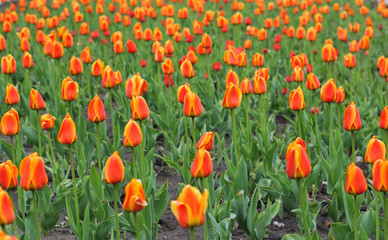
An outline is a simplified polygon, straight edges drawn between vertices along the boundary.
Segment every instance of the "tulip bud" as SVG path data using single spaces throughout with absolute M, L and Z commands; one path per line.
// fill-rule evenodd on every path
M 353 132 L 359 130 L 362 126 L 361 118 L 360 117 L 359 112 L 354 102 L 350 102 L 352 103 L 346 107 L 343 122 L 343 126 L 345 130 Z
M 358 167 L 352 162 L 348 168 L 347 171 L 347 177 L 345 186 L 345 190 L 348 194 L 357 195 L 364 193 L 367 189 L 367 183 L 364 175 L 361 169 Z
M 330 103 L 335 101 L 336 99 L 337 87 L 333 78 L 331 78 L 322 86 L 321 91 L 321 100 L 324 102 Z
M 340 104 L 341 103 L 345 100 L 345 94 L 344 90 L 342 86 L 338 87 L 336 94 L 336 103 Z
M 131 99 L 135 96 L 142 96 L 143 94 L 143 93 L 147 92 L 148 86 L 147 81 L 141 77 L 139 73 L 138 73 L 128 79 L 127 80 L 125 84 L 126 86 L 126 96 Z
M 253 93 L 256 95 L 260 95 L 265 93 L 267 89 L 266 82 L 264 78 L 260 76 L 256 75 L 255 76 L 253 79 Z
M 11 54 L 6 55 L 8 56 L 2 58 L 1 61 L 2 72 L 5 74 L 14 74 L 16 71 L 16 62 L 14 58 Z
M 310 174 L 311 170 L 311 164 L 308 156 L 306 152 L 306 148 L 305 143 L 302 139 L 298 137 L 295 141 L 290 144 L 287 149 L 286 158 L 287 163 L 286 170 L 287 174 L 290 179 L 298 179 L 307 177 Z
M 177 99 L 179 103 L 184 103 L 184 100 L 187 93 L 190 92 L 190 85 L 186 83 L 185 85 L 182 85 L 178 87 L 177 94 Z
M 350 53 L 348 53 L 348 54 L 344 56 L 344 61 L 345 67 L 350 69 L 355 67 L 356 65 L 356 59 L 354 55 Z
M 149 116 L 149 109 L 147 104 L 145 100 L 142 96 L 134 96 L 132 99 L 130 104 L 132 113 L 132 119 L 136 120 L 140 120 L 140 121 L 148 118 Z
M 20 100 L 19 92 L 18 91 L 15 86 L 9 83 L 6 88 L 5 99 L 5 104 L 9 105 L 13 105 L 18 103 Z
M 388 106 L 386 106 L 382 111 L 380 116 L 379 125 L 380 128 L 386 130 L 388 130 Z
M 209 131 L 210 132 L 205 132 L 201 137 L 197 143 L 196 147 L 199 151 L 199 149 L 204 149 L 208 151 L 210 151 L 212 149 L 213 143 L 214 133 Z
M 99 59 L 97 59 L 92 65 L 91 71 L 91 75 L 96 77 L 97 76 L 101 76 L 103 74 L 104 68 L 104 63 Z
M 4 135 L 9 136 L 13 136 L 19 133 L 20 131 L 19 116 L 17 111 L 13 108 L 4 114 L 1 120 L 0 127 L 1 133 Z
M 189 79 L 194 77 L 195 75 L 195 73 L 191 62 L 187 59 L 181 64 L 180 68 L 181 72 L 181 73 L 184 78 L 188 78 Z
M 318 79 L 314 73 L 309 73 L 307 76 L 306 84 L 306 88 L 309 90 L 315 90 L 320 88 L 320 83 Z
M 38 110 L 45 109 L 46 105 L 41 95 L 37 90 L 33 89 L 31 89 L 30 94 L 30 109 L 33 110 Z
M 239 78 L 237 74 L 231 69 L 229 69 L 228 73 L 227 71 L 225 86 L 228 87 L 230 83 L 232 83 L 237 86 L 239 86 Z
M 295 82 L 303 82 L 304 78 L 304 76 L 303 69 L 301 67 L 297 66 L 293 69 L 292 78 L 292 80 Z
M 98 95 L 97 95 L 90 101 L 88 109 L 88 117 L 91 122 L 98 123 L 102 122 L 106 119 L 106 115 L 103 103 L 101 99 L 100 99 Z
M 325 44 L 323 48 L 322 49 L 322 60 L 326 62 L 332 62 L 337 60 L 337 53 L 335 49 L 332 44 Z
M 380 76 L 383 77 L 388 77 L 388 58 L 386 59 L 381 63 L 380 70 Z
M 242 92 L 243 95 L 249 95 L 252 91 L 252 86 L 250 80 L 246 78 L 245 77 L 241 83 L 240 88 Z
M 21 179 L 20 181 L 20 185 L 23 189 L 27 191 L 30 190 L 38 190 L 44 188 L 47 184 L 48 180 L 47 175 L 45 170 L 45 166 L 43 161 L 36 152 L 25 157 L 20 164 L 19 168 L 20 172 Z
M 261 67 L 263 64 L 264 59 L 262 58 L 264 58 L 263 55 L 259 54 L 260 53 L 255 53 L 252 59 L 252 66 L 257 67 Z
M 264 78 L 266 82 L 268 81 L 269 77 L 269 69 L 267 68 L 262 68 L 258 69 L 255 73 L 255 77 L 256 75 L 259 76 L 260 76 Z
M 292 110 L 297 111 L 303 110 L 305 107 L 305 103 L 304 98 L 303 91 L 299 86 L 298 88 L 292 91 L 291 92 L 289 96 L 289 105 Z
M 66 116 L 63 120 L 58 134 L 57 140 L 62 144 L 66 145 L 70 145 L 76 142 L 78 139 L 76 132 L 76 127 L 74 122 L 70 116 L 68 112 Z
M 91 63 L 93 61 L 89 47 L 86 47 L 81 53 L 81 61 L 86 64 Z
M 26 53 L 25 51 L 22 57 L 22 64 L 24 68 L 29 69 L 33 67 L 34 65 L 34 63 L 32 57 L 30 53 L 26 51 Z
M 0 186 L 0 225 L 3 226 L 10 224 L 14 221 L 15 218 L 14 209 L 11 198 L 10 197 L 6 191 L 4 191 Z M 0 238 L 3 239 L 7 239 L 5 238 Z M 2 237 L 1 235 L 0 233 L 0 237 Z
M 107 183 L 112 184 L 116 184 L 122 182 L 124 178 L 124 166 L 119 154 L 116 150 L 108 159 L 106 162 L 104 170 L 104 181 Z
M 18 174 L 18 168 L 14 165 L 13 165 L 11 160 L 7 160 L 7 161 L 0 164 L 0 186 L 6 189 L 11 189 L 17 186 L 18 184 L 18 178 L 17 180 Z
M 61 96 L 62 100 L 70 102 L 76 100 L 78 95 L 79 89 L 78 83 L 74 81 L 69 77 L 67 77 L 63 80 L 62 85 Z
M 194 161 L 191 167 L 191 175 L 195 178 L 205 178 L 209 176 L 212 172 L 212 162 L 210 154 L 207 150 L 203 149 L 201 149 L 197 151 Z
M 172 59 L 167 58 L 162 64 L 162 70 L 164 74 L 169 75 L 174 73 L 174 69 L 173 64 L 171 60 Z
M 43 114 L 41 117 L 40 121 L 42 129 L 48 130 L 54 127 L 55 121 L 56 118 L 52 116 L 49 114 Z
M 190 117 L 196 117 L 201 115 L 202 113 L 202 105 L 200 100 L 198 96 L 194 93 L 190 91 L 185 95 L 184 100 L 183 112 L 185 116 Z
M 313 114 L 319 114 L 319 108 L 317 107 L 312 107 L 310 110 L 311 114 L 315 115 Z
M 146 201 L 145 194 L 143 188 L 143 186 L 141 180 L 133 178 L 127 186 L 126 185 L 125 192 L 125 198 L 123 204 L 123 210 L 129 212 L 136 212 L 140 211 L 148 205 Z
M 69 71 L 71 75 L 77 75 L 82 73 L 83 71 L 83 66 L 81 60 L 79 58 L 72 56 L 70 62 L 70 69 Z
M 388 192 L 388 178 L 386 177 L 388 174 L 388 163 L 386 159 L 384 158 L 380 159 L 379 159 L 374 163 L 372 171 L 373 179 L 373 186 L 376 191 L 383 192 Z
M 133 120 L 131 118 L 125 127 L 124 132 L 124 136 L 123 145 L 126 147 L 135 147 L 141 143 L 143 138 L 142 136 L 142 132 L 139 125 Z
M 375 136 L 373 136 L 368 143 L 364 159 L 367 164 L 373 164 L 379 159 L 385 159 L 386 149 L 385 144 Z
M 215 71 L 219 71 L 221 68 L 221 63 L 220 62 L 217 62 L 213 63 L 213 70 Z
M 227 88 L 224 95 L 223 102 L 223 107 L 229 109 L 234 109 L 239 107 L 241 103 L 242 97 L 242 93 L 239 87 L 234 84 L 231 82 L 227 87 Z

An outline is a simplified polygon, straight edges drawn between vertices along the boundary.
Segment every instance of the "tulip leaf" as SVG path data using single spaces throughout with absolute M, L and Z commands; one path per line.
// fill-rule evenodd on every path
M 304 240 L 304 238 L 298 235 L 294 234 L 288 234 L 284 236 L 281 240 Z
M 54 203 L 48 205 L 47 210 L 42 216 L 41 219 L 42 232 L 47 233 L 54 228 L 57 223 L 64 208 L 66 203 L 66 201 L 65 197 L 57 197 Z
M 168 179 L 159 189 L 155 196 L 154 203 L 154 213 L 156 217 L 156 222 L 159 221 L 159 220 L 165 211 L 167 207 L 170 197 L 169 193 L 168 192 Z
M 358 219 L 358 224 L 360 227 L 360 228 L 362 227 L 365 232 L 366 235 L 369 236 L 376 232 L 376 213 L 374 210 L 370 209 L 362 214 L 360 216 Z
M 89 239 L 90 231 L 90 221 L 89 206 L 89 202 L 86 206 L 84 214 L 84 220 L 82 224 L 82 230 L 83 240 L 87 240 Z
M 105 239 L 107 234 L 108 234 L 109 230 L 111 230 L 115 225 L 115 217 L 114 215 L 106 218 L 98 224 L 97 228 L 96 229 L 96 236 L 95 234 L 96 239 Z
M 341 222 L 338 222 L 333 224 L 332 223 L 329 234 L 330 236 L 332 235 L 334 239 L 345 239 L 346 235 L 351 232 L 349 225 L 340 223 Z
M 9 143 L 2 139 L 0 139 L 1 148 L 6 154 L 8 158 L 8 159 L 12 159 L 12 154 L 11 145 Z

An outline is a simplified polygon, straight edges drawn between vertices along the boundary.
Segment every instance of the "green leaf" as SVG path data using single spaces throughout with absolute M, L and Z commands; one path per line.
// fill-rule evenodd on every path
M 304 238 L 298 235 L 294 234 L 289 234 L 285 235 L 282 239 L 283 240 L 304 240 Z
M 41 220 L 42 231 L 46 234 L 55 227 L 65 206 L 66 202 L 65 197 L 57 197 L 54 203 L 50 204 L 49 205 L 46 212 L 42 215 Z
M 156 217 L 156 221 L 160 221 L 159 220 L 165 211 L 167 207 L 170 197 L 169 193 L 168 192 L 168 181 L 166 181 L 159 189 L 155 196 L 154 203 L 154 213 Z

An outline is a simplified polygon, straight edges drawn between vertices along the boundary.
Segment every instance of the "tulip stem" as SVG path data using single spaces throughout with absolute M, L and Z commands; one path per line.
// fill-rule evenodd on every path
M 99 125 L 100 124 L 96 123 L 96 126 L 97 130 L 96 128 L 97 134 L 96 132 L 97 138 L 97 142 L 98 158 L 98 164 L 99 174 L 99 178 L 101 181 L 102 171 L 101 163 L 101 159 L 100 140 Z
M 146 169 L 144 165 L 144 144 L 146 140 L 143 127 L 142 120 L 139 121 L 140 125 L 140 128 L 142 133 L 144 137 L 141 143 L 140 144 L 140 151 L 141 149 L 140 158 L 140 169 L 143 179 L 144 182 L 146 178 L 146 172 L 145 174 Z
M 192 117 L 192 133 L 193 141 L 194 153 L 195 151 L 196 142 L 195 125 L 195 119 L 196 118 Z
M 379 231 L 380 227 L 379 220 L 379 212 L 378 195 L 378 190 L 377 192 L 374 188 L 375 199 L 375 203 L 376 219 L 376 240 L 377 240 L 381 239 L 379 237 Z
M 39 150 L 39 155 L 40 157 L 42 153 L 41 150 L 41 136 L 40 125 L 40 121 L 39 112 L 40 111 L 36 110 L 37 120 L 37 125 L 38 137 L 39 147 L 38 152 Z
M 131 147 L 132 160 L 132 164 L 133 178 L 136 178 L 136 160 L 135 156 L 134 149 L 135 148 Z
M 109 101 L 110 107 L 111 117 L 112 133 L 113 137 L 115 134 L 115 124 L 113 111 L 112 100 L 112 91 L 113 90 L 109 89 Z
M 352 159 L 354 163 L 356 162 L 355 159 L 356 155 L 355 157 L 355 142 L 354 131 L 351 132 L 352 144 Z
M 247 142 L 249 145 L 250 147 L 251 139 L 251 134 L 250 136 L 251 131 L 251 127 L 249 115 L 249 95 L 245 95 L 244 99 L 245 103 L 246 119 L 246 124 L 247 136 L 246 134 L 247 138 Z
M 388 201 L 386 193 L 382 193 L 385 195 L 383 195 L 384 203 L 384 235 L 387 236 L 388 236 Z
M 10 136 L 11 142 L 12 159 L 12 162 L 16 164 L 18 166 L 19 164 L 14 161 L 16 161 L 15 157 L 15 153 L 14 144 L 13 136 Z
M 116 235 L 115 239 L 118 240 L 119 240 L 120 236 L 119 224 L 118 215 L 117 197 L 117 189 L 116 185 L 118 184 L 113 184 L 114 190 L 113 195 L 114 193 L 114 203 L 115 213 L 116 229 Z
M 342 105 L 338 104 L 338 129 L 340 133 L 341 131 L 341 106 Z
M 52 140 L 50 131 L 48 131 L 49 143 L 50 152 L 51 158 L 51 164 L 53 168 L 56 168 L 55 156 L 54 155 L 52 143 Z
M 358 214 L 359 209 L 358 211 L 357 206 L 357 195 L 354 195 L 354 207 L 355 205 L 354 212 L 354 224 L 355 240 L 359 239 L 358 238 L 358 228 L 357 224 Z
M 318 114 L 316 103 L 316 95 L 317 95 L 315 91 L 314 92 L 314 108 L 315 106 L 314 113 L 315 128 L 316 134 L 316 141 L 318 153 L 320 153 L 320 141 L 319 132 L 317 116 Z
M 304 228 L 307 235 L 307 239 L 310 239 L 310 226 L 309 228 L 305 207 L 304 203 L 301 201 L 305 198 L 303 198 L 303 194 L 305 193 L 303 185 L 301 181 L 303 180 L 299 179 L 296 179 L 298 191 L 299 193 L 299 197 L 300 207 L 302 212 L 302 216 Z
M 72 179 L 73 187 L 74 197 L 75 205 L 76 217 L 76 221 L 77 233 L 80 229 L 79 220 L 79 210 L 78 201 L 77 190 L 75 174 L 74 163 L 71 147 L 71 145 L 69 145 L 69 151 L 71 163 Z
M 36 230 L 37 232 L 38 240 L 41 240 L 39 225 L 38 210 L 36 199 L 36 194 L 35 190 L 32 191 L 33 201 L 35 217 Z
M 235 163 L 237 166 L 238 162 L 238 156 L 237 140 L 236 141 L 237 135 L 236 122 L 236 118 L 235 114 L 234 109 L 231 109 L 231 114 L 232 130 L 232 136 L 234 149 L 235 157 Z
M 207 224 L 207 216 L 205 211 L 205 220 L 203 225 L 204 233 L 204 239 L 208 239 Z M 202 184 L 201 189 L 203 194 L 204 193 L 206 185 L 207 179 L 208 178 L 202 178 L 201 181 L 201 186 Z
M 301 111 L 297 111 L 298 117 L 298 123 L 299 137 L 303 139 L 304 139 L 303 135 L 302 126 L 302 109 Z
M 332 123 L 332 116 L 331 105 L 332 104 L 328 103 L 329 115 L 329 127 L 330 125 L 329 134 L 329 138 L 330 136 L 329 143 L 329 151 L 330 155 L 334 153 L 332 152 L 333 138 Z
M 191 240 L 195 240 L 194 228 L 192 227 L 191 226 L 190 232 Z
M 136 231 L 136 239 L 138 240 L 142 239 L 140 237 L 140 230 L 138 221 L 137 216 L 137 212 L 134 212 L 134 216 Z
M 13 221 L 13 226 L 15 234 L 16 237 L 19 238 L 18 230 L 17 229 L 16 220 Z M 18 214 L 17 210 L 16 209 L 15 207 L 14 209 L 14 213 L 16 217 Z M 12 195 L 13 195 L 11 191 L 10 193 L 11 200 L 13 203 L 12 199 L 13 199 Z

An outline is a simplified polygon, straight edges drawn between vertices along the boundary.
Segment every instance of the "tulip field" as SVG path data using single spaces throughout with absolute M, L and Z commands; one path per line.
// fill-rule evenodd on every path
M 388 79 L 388 2 L 376 0 L 121 0 L 0 0 L 0 56 L 1 60 L 0 87 L 0 240 L 80 239 L 84 240 L 229 239 L 339 240 L 388 239 Z

